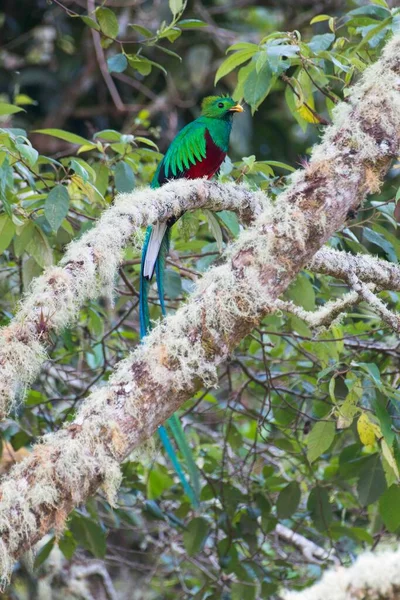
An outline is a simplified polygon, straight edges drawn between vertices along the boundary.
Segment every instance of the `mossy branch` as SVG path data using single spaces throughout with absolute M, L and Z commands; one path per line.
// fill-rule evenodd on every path
M 340 564 L 339 560 L 334 549 L 327 551 L 323 548 L 319 546 L 312 541 L 282 524 L 278 523 L 275 528 L 275 532 L 279 538 L 283 539 L 286 542 L 298 548 L 307 562 L 317 564 L 322 564 L 329 560 L 338 565 Z
M 360 280 L 365 283 L 373 283 L 378 289 L 385 290 L 400 291 L 400 268 L 398 264 L 388 262 L 370 255 L 360 254 L 355 255 L 345 252 L 335 250 L 331 248 L 325 247 L 319 250 L 310 262 L 308 268 L 313 271 L 331 276 L 346 281 L 350 272 L 355 273 Z
M 319 600 L 323 598 L 327 600 L 336 600 L 340 599 L 353 600 L 393 600 L 398 597 L 400 586 L 400 550 L 388 551 L 376 554 L 367 552 L 361 555 L 350 568 L 338 567 L 325 573 L 320 581 L 314 585 L 300 592 L 284 592 L 279 596 L 283 600 Z
M 368 193 L 376 192 L 392 160 L 400 151 L 400 36 L 396 36 L 387 46 L 380 60 L 366 71 L 345 102 L 335 107 L 333 124 L 328 128 L 320 145 L 315 148 L 307 168 L 294 174 L 290 187 L 279 196 L 275 204 L 267 203 L 255 222 L 226 252 L 226 263 L 208 271 L 187 303 L 174 314 L 162 321 L 133 353 L 118 365 L 107 385 L 92 392 L 80 408 L 74 422 L 66 424 L 62 430 L 47 436 L 33 450 L 31 456 L 15 467 L 0 485 L 0 571 L 6 583 L 16 558 L 36 543 L 50 528 L 61 529 L 70 510 L 87 499 L 101 485 L 112 502 L 120 481 L 120 463 L 203 384 L 210 385 L 216 381 L 218 366 L 271 308 L 274 302 L 330 236 L 344 224 L 348 210 L 357 208 Z M 79 279 L 89 295 L 86 281 L 82 281 L 81 267 L 89 265 L 88 271 L 95 273 L 106 283 L 111 284 L 109 277 L 115 270 L 123 243 L 132 233 L 131 219 L 140 209 L 129 204 L 121 211 L 126 215 L 106 227 L 100 241 L 98 231 L 71 249 L 63 267 L 74 264 L 71 277 Z M 182 183 L 204 193 L 214 188 L 202 182 Z M 165 187 L 160 191 L 160 212 L 153 212 L 146 222 L 160 216 L 165 204 Z M 218 186 L 225 199 L 239 191 L 231 186 Z M 179 211 L 184 209 L 171 193 L 170 203 Z M 56 325 L 59 329 L 66 324 L 65 315 Z M 93 243 L 102 260 L 99 269 Z M 181 202 L 185 202 L 189 187 L 185 187 Z M 71 297 L 71 315 L 77 302 Z M 236 195 L 231 202 L 237 207 L 240 203 Z M 27 320 L 30 314 L 28 303 L 25 307 Z M 108 239 L 118 232 L 118 239 Z M 97 280 L 93 274 L 90 285 Z
M 96 226 L 79 239 L 70 244 L 59 266 L 48 268 L 42 276 L 34 280 L 30 291 L 21 304 L 18 312 L 9 325 L 0 329 L 0 419 L 4 417 L 15 404 L 17 398 L 22 398 L 27 387 L 33 382 L 46 358 L 46 347 L 50 331 L 59 332 L 77 319 L 79 311 L 89 299 L 94 299 L 105 293 L 112 296 L 115 279 L 122 257 L 123 250 L 142 227 L 199 208 L 207 208 L 214 211 L 227 210 L 235 211 L 243 223 L 249 223 L 261 212 L 266 201 L 265 195 L 260 192 L 252 192 L 242 185 L 227 184 L 223 185 L 216 182 L 179 180 L 167 184 L 161 189 L 140 189 L 134 192 L 117 196 L 114 205 L 103 213 Z
M 357 292 L 353 291 L 346 294 L 342 297 L 328 302 L 320 308 L 314 311 L 308 311 L 290 301 L 283 301 L 278 299 L 274 304 L 275 308 L 293 314 L 306 322 L 311 328 L 328 327 L 345 313 L 349 309 L 356 304 L 362 299 Z

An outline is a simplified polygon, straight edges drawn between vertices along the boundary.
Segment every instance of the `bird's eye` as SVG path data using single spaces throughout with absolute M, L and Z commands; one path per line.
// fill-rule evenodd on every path
M 221 102 L 219 102 L 218 105 L 219 108 L 223 108 L 224 106 L 225 105 Z

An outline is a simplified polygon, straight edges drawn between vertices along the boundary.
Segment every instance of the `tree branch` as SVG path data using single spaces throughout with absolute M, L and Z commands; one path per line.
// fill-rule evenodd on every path
M 393 158 L 400 151 L 400 36 L 395 36 L 385 49 L 380 60 L 366 71 L 345 102 L 335 108 L 333 125 L 326 130 L 323 141 L 314 149 L 308 168 L 293 175 L 291 186 L 280 195 L 274 205 L 267 204 L 253 226 L 239 235 L 238 241 L 229 248 L 225 264 L 209 270 L 200 282 L 190 301 L 160 323 L 135 351 L 119 364 L 107 385 L 92 392 L 82 405 L 74 422 L 66 424 L 63 429 L 44 438 L 27 459 L 13 468 L 0 487 L 0 569 L 4 584 L 8 579 L 13 563 L 20 554 L 33 546 L 50 528 L 61 529 L 70 510 L 87 499 L 101 485 L 111 502 L 120 482 L 119 464 L 131 451 L 145 440 L 187 399 L 203 384 L 210 385 L 216 381 L 217 367 L 262 318 L 273 303 L 315 253 L 344 222 L 349 209 L 357 207 L 368 193 L 376 191 Z M 68 285 L 80 278 L 80 285 L 72 287 L 82 298 L 81 285 L 85 288 L 84 295 L 89 296 L 97 275 L 108 284 L 119 260 L 122 246 L 132 233 L 132 224 L 142 213 L 128 202 L 132 197 L 128 195 L 117 204 L 124 217 L 108 222 L 99 241 L 98 229 L 105 221 L 101 219 L 96 233 L 90 232 L 70 250 L 64 266 L 70 266 Z M 226 200 L 239 191 L 231 186 L 207 185 L 203 182 L 170 183 L 159 191 L 160 211 L 153 211 L 146 222 L 165 217 L 171 206 L 178 213 L 185 208 L 189 190 L 202 190 L 205 195 L 215 187 Z M 56 279 L 58 292 L 65 295 L 65 270 L 60 269 Z M 69 301 L 67 315 L 75 314 L 77 305 L 73 295 Z M 65 311 L 62 318 L 51 317 L 59 329 L 66 324 Z M 143 202 L 156 191 L 141 191 Z M 46 274 L 40 285 L 54 286 Z M 172 191 L 179 189 L 182 184 L 180 202 Z M 91 274 L 89 285 L 82 277 L 83 272 Z M 240 203 L 237 195 L 231 202 L 237 208 Z M 28 303 L 25 307 L 27 320 L 31 312 Z M 103 257 L 100 271 L 96 257 Z
M 350 272 L 355 273 L 359 279 L 365 283 L 374 283 L 379 289 L 384 290 L 400 291 L 400 269 L 399 265 L 382 260 L 372 256 L 361 254 L 354 255 L 346 252 L 335 250 L 331 248 L 325 247 L 318 251 L 309 263 L 308 268 L 313 271 L 332 276 L 347 281 Z
M 377 312 L 384 322 L 385 321 L 395 332 L 400 333 L 400 315 L 397 314 L 389 310 L 383 301 L 374 294 L 368 285 L 362 282 L 354 273 L 350 272 L 348 276 L 348 281 L 353 290 L 364 300 L 368 303 L 371 308 Z
M 103 213 L 97 225 L 81 238 L 69 245 L 60 265 L 47 269 L 44 275 L 34 280 L 30 293 L 23 301 L 17 314 L 10 324 L 0 330 L 0 419 L 14 406 L 17 397 L 21 397 L 37 375 L 46 358 L 46 342 L 51 331 L 58 332 L 75 321 L 80 309 L 88 299 L 93 299 L 104 293 L 112 297 L 115 277 L 122 259 L 122 250 L 132 241 L 132 237 L 143 226 L 181 214 L 186 211 L 198 208 L 208 208 L 212 210 L 231 210 L 237 212 L 243 222 L 248 223 L 260 213 L 267 200 L 262 193 L 251 192 L 245 187 L 232 184 L 223 185 L 203 180 L 182 180 L 171 182 L 157 190 L 146 188 L 130 194 L 122 194 L 117 197 L 113 206 Z
M 400 586 L 400 551 L 389 551 L 375 555 L 371 553 L 362 554 L 350 568 L 339 567 L 324 574 L 321 581 L 301 592 L 295 592 L 285 591 L 279 596 L 284 600 L 329 600 L 345 599 L 350 600 L 378 600 L 390 600 L 398 597 Z
M 320 564 L 329 560 L 338 565 L 340 564 L 334 550 L 327 551 L 302 535 L 281 524 L 277 524 L 275 528 L 276 534 L 282 539 L 298 548 L 301 552 L 306 560 L 311 563 Z
M 361 301 L 361 298 L 355 290 L 346 294 L 341 298 L 329 301 L 322 307 L 314 311 L 308 311 L 290 301 L 283 301 L 278 299 L 274 304 L 275 308 L 291 313 L 303 320 L 312 328 L 329 326 L 335 320 L 348 309 L 355 304 Z

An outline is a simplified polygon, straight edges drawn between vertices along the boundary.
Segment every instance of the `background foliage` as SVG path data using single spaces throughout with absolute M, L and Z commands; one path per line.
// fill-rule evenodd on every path
M 23 0 L 24 10 L 12 0 L 4 0 L 0 14 L 0 232 L 0 324 L 6 324 L 33 277 L 62 256 L 65 245 L 85 232 L 117 193 L 149 183 L 159 159 L 178 130 L 197 115 L 200 98 L 218 91 L 242 99 L 251 107 L 235 120 L 230 156 L 220 172 L 221 181 L 245 181 L 275 197 L 285 187 L 287 174 L 299 167 L 353 81 L 377 56 L 391 33 L 400 30 L 400 10 L 384 0 L 269 2 L 207 2 L 110 0 L 98 3 L 93 0 Z M 87 598 L 89 593 L 71 585 L 69 566 L 95 557 L 103 560 L 120 598 L 273 598 L 281 587 L 302 588 L 318 578 L 328 563 L 310 565 L 296 548 L 281 541 L 273 531 L 280 522 L 336 554 L 345 565 L 363 550 L 390 542 L 400 529 L 398 343 L 385 325 L 361 303 L 346 318 L 325 331 L 313 331 L 299 318 L 285 314 L 270 316 L 244 341 L 221 371 L 218 389 L 202 391 L 182 408 L 180 415 L 202 476 L 201 507 L 195 514 L 160 449 L 149 451 L 147 461 L 132 458 L 123 465 L 124 478 L 117 509 L 111 509 L 101 494 L 73 513 L 60 541 L 50 534 L 35 560 L 42 576 L 32 575 L 22 560 L 6 598 L 42 598 L 45 583 L 72 598 Z M 83 308 L 77 326 L 50 340 L 49 361 L 19 411 L 0 425 L 3 470 L 25 453 L 41 434 L 59 429 L 94 385 L 106 380 L 115 364 L 138 342 L 138 250 L 128 249 L 117 281 L 114 307 L 102 299 Z M 186 215 L 175 228 L 166 281 L 169 310 L 173 310 L 241 228 L 233 214 L 205 212 Z M 400 252 L 396 203 L 400 195 L 397 165 L 393 166 L 386 185 L 329 244 L 351 252 L 372 253 L 397 263 Z M 346 292 L 344 283 L 303 271 L 286 296 L 309 311 Z M 55 566 L 52 550 L 57 544 L 66 561 Z M 391 307 L 399 309 L 398 293 L 383 295 Z M 153 318 L 160 315 L 154 294 Z M 51 579 L 62 568 L 64 577 Z

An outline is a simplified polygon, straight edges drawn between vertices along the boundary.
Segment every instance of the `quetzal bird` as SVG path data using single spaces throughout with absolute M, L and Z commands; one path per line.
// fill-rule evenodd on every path
M 219 169 L 227 154 L 232 126 L 232 118 L 235 112 L 243 112 L 242 106 L 229 97 L 213 96 L 204 99 L 201 106 L 201 115 L 182 129 L 173 140 L 157 169 L 151 184 L 151 188 L 158 188 L 169 180 L 181 178 L 193 179 L 205 177 L 210 180 Z M 155 272 L 162 315 L 166 314 L 164 298 L 164 273 L 166 257 L 170 246 L 171 229 L 176 220 L 176 218 L 148 227 L 142 251 L 140 282 L 140 299 L 139 306 L 141 339 L 147 334 L 151 328 L 148 303 L 148 293 L 151 281 Z M 198 504 L 199 485 L 197 469 L 178 417 L 174 414 L 167 422 L 185 459 L 190 473 L 191 486 L 187 481 L 164 426 L 159 428 L 160 437 L 188 496 L 194 505 Z

